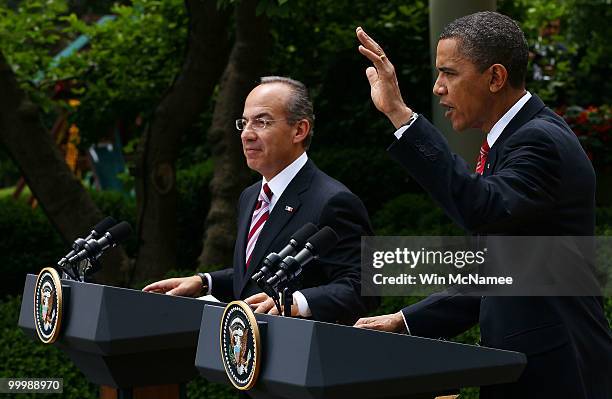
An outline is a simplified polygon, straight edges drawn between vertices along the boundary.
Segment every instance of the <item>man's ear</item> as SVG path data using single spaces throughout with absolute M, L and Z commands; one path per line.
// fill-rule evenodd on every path
M 488 69 L 490 74 L 489 83 L 489 89 L 492 93 L 496 93 L 500 91 L 506 85 L 508 78 L 508 72 L 506 68 L 501 64 L 492 64 Z
M 293 143 L 299 143 L 304 141 L 307 137 L 310 131 L 310 123 L 307 119 L 303 119 L 299 121 L 298 121 L 296 125 L 296 130 L 293 139 Z

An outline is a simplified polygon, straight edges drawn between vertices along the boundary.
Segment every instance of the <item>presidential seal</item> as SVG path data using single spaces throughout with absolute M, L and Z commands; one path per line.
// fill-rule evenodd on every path
M 55 269 L 48 267 L 41 270 L 37 278 L 34 293 L 34 323 L 38 336 L 43 343 L 53 343 L 59 335 L 61 325 L 63 304 L 61 283 L 59 274 Z
M 253 312 L 247 304 L 241 301 L 233 301 L 226 306 L 221 320 L 220 331 L 220 346 L 223 364 L 229 379 L 236 388 L 242 390 L 249 390 L 255 385 L 261 365 L 261 350 L 259 329 Z

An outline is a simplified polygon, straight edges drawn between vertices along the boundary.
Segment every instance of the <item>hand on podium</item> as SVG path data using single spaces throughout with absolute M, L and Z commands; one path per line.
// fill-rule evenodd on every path
M 401 312 L 371 317 L 361 318 L 355 323 L 354 327 L 361 328 L 390 332 L 403 333 L 407 332 L 403 316 Z
M 198 275 L 194 276 L 179 278 L 172 278 L 163 280 L 150 284 L 143 288 L 144 292 L 164 293 L 170 295 L 182 296 L 197 297 L 201 292 L 203 288 L 202 284 L 202 280 Z
M 255 313 L 266 313 L 274 315 L 278 315 L 278 311 L 275 306 L 272 298 L 265 293 L 259 293 L 246 298 L 245 301 L 248 305 L 249 304 Z M 292 317 L 298 316 L 298 308 L 296 304 L 293 304 L 291 308 L 291 313 Z M 281 309 L 284 310 L 282 306 L 281 305 Z

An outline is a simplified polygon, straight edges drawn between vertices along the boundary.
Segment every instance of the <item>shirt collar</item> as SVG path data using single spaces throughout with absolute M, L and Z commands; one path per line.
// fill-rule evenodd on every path
M 275 204 L 287 187 L 303 166 L 307 163 L 308 159 L 306 151 L 269 181 L 266 180 L 264 176 L 262 179 L 262 186 L 267 183 L 273 194 L 269 207 L 271 212 Z
M 487 142 L 490 149 L 494 144 L 506 127 L 521 109 L 525 104 L 533 95 L 527 91 L 501 118 L 497 121 L 491 130 L 487 135 Z

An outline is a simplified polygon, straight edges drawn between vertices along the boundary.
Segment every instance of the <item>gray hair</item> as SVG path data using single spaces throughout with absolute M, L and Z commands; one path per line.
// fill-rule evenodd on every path
M 508 70 L 508 81 L 513 88 L 523 88 L 527 72 L 528 56 L 528 45 L 523 32 L 516 21 L 507 16 L 492 11 L 483 11 L 459 18 L 447 25 L 443 30 L 439 38 L 440 40 L 453 38 L 458 40 L 458 51 L 477 66 L 481 73 L 493 64 L 501 64 Z
M 279 83 L 288 85 L 292 89 L 292 94 L 288 104 L 286 105 L 287 121 L 293 124 L 300 120 L 305 119 L 309 121 L 310 129 L 306 138 L 303 142 L 303 146 L 307 151 L 310 146 L 314 132 L 314 120 L 313 105 L 309 95 L 308 90 L 304 84 L 296 80 L 287 77 L 275 76 L 268 76 L 260 78 L 260 84 Z

